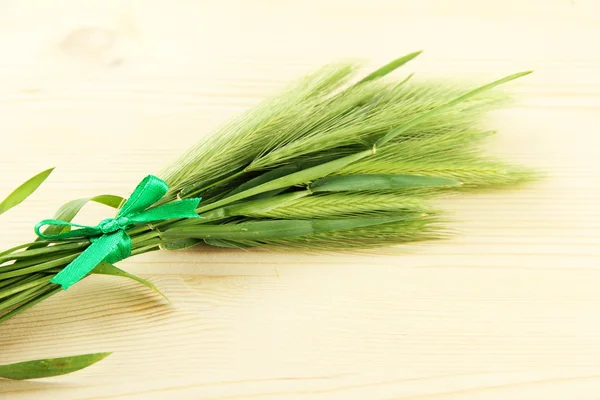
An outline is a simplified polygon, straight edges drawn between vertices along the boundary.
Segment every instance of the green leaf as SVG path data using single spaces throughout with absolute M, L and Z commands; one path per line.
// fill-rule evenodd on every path
M 381 147 L 395 137 L 427 119 L 440 113 L 460 103 L 481 93 L 494 88 L 500 85 L 527 75 L 534 71 L 525 71 L 519 73 L 513 74 L 487 84 L 479 87 L 453 99 L 446 103 L 434 108 L 427 112 L 423 113 L 402 125 L 394 129 L 378 140 L 375 145 L 376 148 Z
M 239 170 L 243 167 L 239 167 L 227 172 L 224 177 L 222 176 L 217 176 L 207 180 L 200 181 L 194 184 L 185 187 L 178 192 L 178 197 L 182 199 L 196 196 L 201 193 L 203 193 L 215 186 L 218 186 L 236 177 L 244 172 L 244 171 Z
M 283 177 L 296 172 L 337 159 L 335 156 L 327 155 L 329 156 L 321 156 L 299 162 L 295 162 L 289 163 L 266 172 L 242 184 L 228 194 L 230 196 L 269 182 L 275 179 Z M 250 197 L 249 199 L 258 199 L 275 196 L 290 187 L 289 186 L 285 186 L 280 188 Z
M 386 75 L 410 61 L 415 58 L 422 53 L 422 50 L 416 52 L 410 53 L 404 56 L 394 60 L 373 72 L 361 80 L 356 84 L 359 84 L 373 80 L 381 77 Z
M 255 187 L 268 182 L 274 179 L 282 177 L 302 169 L 304 167 L 299 163 L 292 163 L 274 169 L 264 173 L 242 184 L 232 191 L 229 195 L 233 195 Z M 254 196 L 255 198 L 269 194 L 274 195 L 285 189 L 286 188 L 281 188 L 269 192 Z
M 310 185 L 310 191 L 315 192 L 359 191 L 388 190 L 422 187 L 457 186 L 462 184 L 458 181 L 453 179 L 439 177 L 397 174 L 361 174 L 359 175 L 351 175 L 328 177 L 320 179 Z
M 346 156 L 289 174 L 275 179 L 227 197 L 223 199 L 199 208 L 197 213 L 202 213 L 231 203 L 235 201 L 247 198 L 262 193 L 281 188 L 309 182 L 330 174 L 356 161 L 373 154 L 373 150 L 367 150 Z
M 180 239 L 182 240 L 177 240 L 166 242 L 161 245 L 162 248 L 166 250 L 181 250 L 189 248 L 197 245 L 203 241 L 196 239 Z
M 205 239 L 204 242 L 209 245 L 214 247 L 229 248 L 234 248 L 239 249 L 248 248 L 252 246 L 246 246 L 237 242 L 220 239 Z
M 34 176 L 22 184 L 9 195 L 5 200 L 0 203 L 0 214 L 1 214 L 12 208 L 20 203 L 33 193 L 47 178 L 51 173 L 54 169 L 53 167 Z
M 414 75 L 414 73 L 411 73 L 403 80 L 396 85 L 396 87 L 399 87 L 403 85 L 411 79 Z
M 102 262 L 92 270 L 92 273 L 97 274 L 108 275 L 122 277 L 131 279 L 149 288 L 159 294 L 169 302 L 170 302 L 167 296 L 162 293 L 157 287 L 150 282 L 144 279 L 124 271 L 109 263 L 105 262 Z
M 35 379 L 62 375 L 83 369 L 105 358 L 111 354 L 110 352 L 105 352 L 101 353 L 96 353 L 80 355 L 68 357 L 45 359 L 23 362 L 5 365 L 0 366 L 0 377 L 14 380 Z
M 367 218 L 354 218 L 331 220 L 282 220 L 247 222 L 236 224 L 212 225 L 201 225 L 192 227 L 174 228 L 168 230 L 163 233 L 164 238 L 177 238 L 181 237 L 188 238 L 233 240 L 257 240 L 275 238 L 283 238 L 300 236 L 330 231 L 351 229 L 356 228 L 389 223 L 414 218 L 414 214 L 398 216 Z

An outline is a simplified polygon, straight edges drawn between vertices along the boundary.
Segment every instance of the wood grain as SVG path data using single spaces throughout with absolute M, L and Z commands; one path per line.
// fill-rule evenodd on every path
M 418 48 L 427 51 L 405 69 L 422 77 L 443 76 L 480 81 L 531 68 L 537 73 L 509 86 L 518 99 L 512 107 L 489 115 L 489 125 L 500 132 L 489 144 L 489 151 L 547 172 L 545 180 L 523 189 L 467 195 L 442 202 L 459 234 L 453 240 L 356 254 L 275 253 L 221 250 L 155 253 L 127 260 L 122 267 L 150 279 L 170 297 L 172 305 L 132 283 L 96 276 L 0 326 L 0 363 L 97 351 L 115 351 L 111 357 L 88 369 L 68 376 L 31 382 L 0 381 L 0 394 L 7 399 L 429 399 L 600 399 L 600 95 L 600 3 L 594 0 L 476 1 L 472 0 L 342 1 L 61 1 L 7 0 L 0 3 L 0 121 L 3 155 L 0 159 L 0 193 L 5 193 L 27 177 L 50 166 L 58 166 L 51 179 L 26 203 L 0 218 L 2 248 L 31 239 L 31 227 L 69 199 L 104 193 L 127 194 L 142 176 L 156 171 L 221 123 L 281 89 L 288 81 L 325 63 L 347 58 L 364 60 L 366 69 Z M 100 206 L 87 209 L 81 221 L 91 223 L 107 215 Z

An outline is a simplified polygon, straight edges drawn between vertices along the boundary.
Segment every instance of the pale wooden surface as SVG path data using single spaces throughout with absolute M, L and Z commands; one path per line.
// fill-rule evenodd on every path
M 0 1 L 0 194 L 46 166 L 58 166 L 48 183 L 28 202 L 0 218 L 1 248 L 30 239 L 32 226 L 69 199 L 102 193 L 127 194 L 143 175 L 154 172 L 220 123 L 279 90 L 286 82 L 327 62 L 345 58 L 365 59 L 371 67 L 415 49 L 427 51 L 406 69 L 422 74 L 489 79 L 532 67 L 537 73 L 510 86 L 519 98 L 514 107 L 490 115 L 489 124 L 500 131 L 490 144 L 490 151 L 548 172 L 548 179 L 522 190 L 473 195 L 444 203 L 461 234 L 451 241 L 353 256 L 223 251 L 152 254 L 122 262 L 122 267 L 151 279 L 173 300 L 171 305 L 131 283 L 95 276 L 0 327 L 0 363 L 97 351 L 115 351 L 110 358 L 86 370 L 64 377 L 34 382 L 0 381 L 2 399 L 182 399 L 600 399 L 600 17 L 598 0 L 312 1 L 137 1 Z M 82 219 L 90 223 L 107 214 L 103 208 L 91 208 Z

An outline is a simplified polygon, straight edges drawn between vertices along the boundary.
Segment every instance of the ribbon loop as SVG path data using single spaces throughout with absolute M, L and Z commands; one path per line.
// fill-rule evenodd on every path
M 195 211 L 201 199 L 197 198 L 181 200 L 150 208 L 166 194 L 168 190 L 167 183 L 155 176 L 149 175 L 140 182 L 130 197 L 119 211 L 115 218 L 107 218 L 103 220 L 96 226 L 87 226 L 59 220 L 51 219 L 40 221 L 35 227 L 34 231 L 40 237 L 48 240 L 59 241 L 77 238 L 89 238 L 92 243 L 89 247 L 49 281 L 60 286 L 65 290 L 83 278 L 89 273 L 102 261 L 113 263 L 123 260 L 131 255 L 132 248 L 131 239 L 125 230 L 138 223 L 146 223 L 174 219 L 200 218 Z M 45 235 L 40 229 L 47 225 L 80 228 L 53 235 Z
M 117 215 L 118 216 L 132 215 L 140 213 L 144 211 L 149 207 L 160 200 L 168 192 L 168 185 L 164 181 L 157 177 L 152 175 L 148 175 L 138 185 L 132 194 L 120 210 Z

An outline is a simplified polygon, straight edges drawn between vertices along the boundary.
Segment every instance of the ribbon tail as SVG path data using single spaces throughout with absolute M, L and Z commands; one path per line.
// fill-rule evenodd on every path
M 74 260 L 70 263 L 61 271 L 50 280 L 51 283 L 61 285 L 63 290 L 67 290 L 68 288 L 82 279 L 89 273 L 101 262 L 118 248 L 120 243 L 123 239 L 121 231 L 116 233 L 102 236 L 93 241 L 89 247 Z

